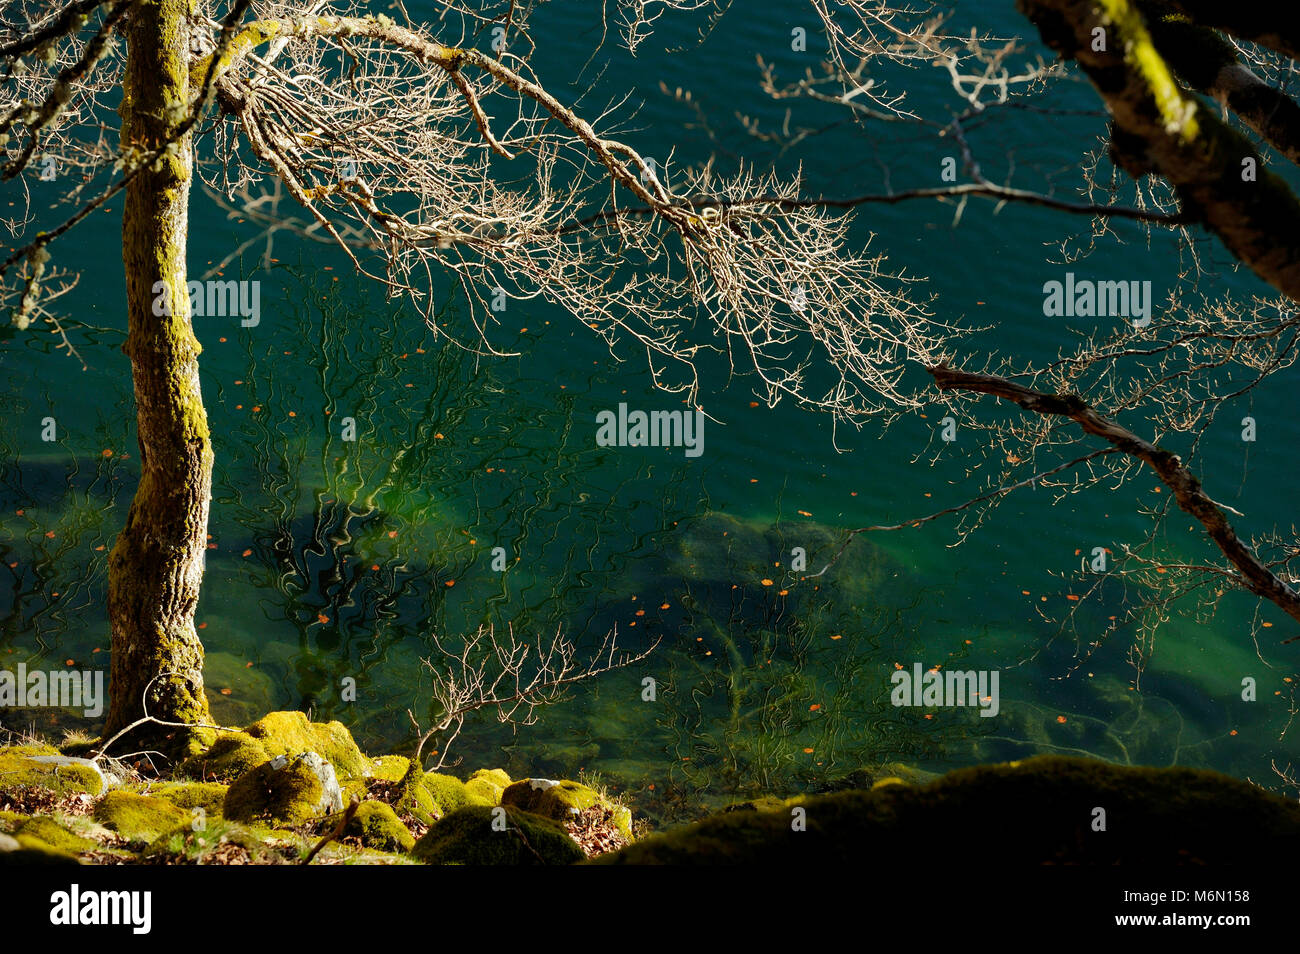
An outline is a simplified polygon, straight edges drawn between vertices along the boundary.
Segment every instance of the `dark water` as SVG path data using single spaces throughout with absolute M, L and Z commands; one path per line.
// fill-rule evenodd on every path
M 840 547 L 844 528 L 904 521 L 963 501 L 976 490 L 962 479 L 976 446 L 935 444 L 936 412 L 856 432 L 792 406 L 758 407 L 745 380 L 707 379 L 706 453 L 596 446 L 595 413 L 612 407 L 673 408 L 633 352 L 618 363 L 587 328 L 558 308 L 512 301 L 494 342 L 522 357 L 479 360 L 436 339 L 418 319 L 354 278 L 341 255 L 279 236 L 267 264 L 257 241 L 224 275 L 261 279 L 263 320 L 255 329 L 217 318 L 196 321 L 217 463 L 204 594 L 198 614 L 219 719 L 244 722 L 271 708 L 300 708 L 347 723 L 371 752 L 406 750 L 412 738 L 407 710 L 428 721 L 429 633 L 464 634 L 486 623 L 532 635 L 561 629 L 586 647 L 614 628 L 630 651 L 661 641 L 649 660 L 581 687 L 517 732 L 482 713 L 455 745 L 464 770 L 499 765 L 516 775 L 596 773 L 661 819 L 754 791 L 796 791 L 832 785 L 860 767 L 902 760 L 931 770 L 1040 752 L 1078 752 L 1126 763 L 1204 765 L 1273 785 L 1271 762 L 1288 763 L 1295 655 L 1275 646 L 1289 626 L 1266 606 L 1259 650 L 1250 637 L 1255 602 L 1230 598 L 1211 620 L 1174 605 L 1140 677 L 1131 662 L 1131 626 L 1090 647 L 1138 593 L 1118 582 L 1078 602 L 1080 553 L 1140 541 L 1157 482 L 1148 475 L 1058 500 L 1045 490 L 1019 493 L 959 547 L 951 521 L 857 540 L 827 576 L 800 584 L 790 569 L 790 549 L 803 546 L 815 568 Z M 4 665 L 106 667 L 105 560 L 134 488 L 136 472 L 120 259 L 120 202 L 61 248 L 83 279 L 65 303 L 87 371 L 40 333 L 7 334 L 0 347 L 5 408 L 0 438 L 0 655 Z M 890 142 L 838 125 L 780 157 L 743 135 L 735 110 L 779 126 L 785 109 L 757 92 L 756 53 L 794 74 L 818 52 L 814 23 L 798 3 L 736 5 L 702 43 L 694 20 L 670 21 L 635 60 L 611 44 L 581 73 L 601 30 L 591 5 L 545 7 L 534 18 L 538 76 L 562 94 L 595 77 L 599 101 L 632 90 L 628 140 L 653 155 L 672 145 L 679 163 L 701 160 L 714 146 L 659 84 L 687 87 L 716 122 L 724 151 L 803 170 L 809 192 L 845 195 L 881 190 L 885 162 L 894 188 L 931 184 L 944 147 L 921 134 Z M 1070 344 L 1078 325 L 1043 317 L 1041 284 L 1066 270 L 1059 244 L 1087 225 L 1040 210 L 972 203 L 955 226 L 951 206 L 867 206 L 857 234 L 927 285 L 941 316 L 989 327 L 974 342 L 1042 361 Z M 1243 511 L 1243 533 L 1289 526 L 1296 428 L 1285 373 L 1222 416 L 1201 450 L 1210 495 Z M 1017 117 L 979 132 L 990 175 L 1011 155 L 1019 185 L 1075 182 L 1080 154 L 1105 130 L 1094 96 L 1082 85 L 1055 100 L 1079 114 Z M 890 674 L 915 663 L 1001 672 L 1001 714 L 892 707 Z M 1179 275 L 1179 252 L 1120 225 L 1120 238 L 1070 268 L 1098 277 L 1151 278 L 1159 301 Z M 255 234 L 194 192 L 190 269 L 196 277 Z M 1209 245 L 1216 294 L 1262 292 Z M 1204 556 L 1204 547 L 1177 516 L 1166 540 L 1170 555 Z M 1026 32 L 1007 3 L 979 6 L 1010 34 Z M 1248 412 L 1261 420 L 1261 441 L 1243 445 L 1235 422 Z M 791 27 L 810 28 L 810 53 L 789 50 Z M 914 96 L 944 97 L 943 84 L 925 75 Z M 1259 679 L 1259 702 L 1240 701 L 1244 676 Z M 44 417 L 58 420 L 58 441 L 41 441 Z M 491 548 L 504 547 L 511 568 L 492 570 Z M 339 438 L 344 416 L 359 424 L 355 443 Z M 645 677 L 657 680 L 657 699 L 642 700 Z M 339 696 L 347 678 L 357 682 L 355 703 Z M 42 205 L 58 186 L 32 183 Z

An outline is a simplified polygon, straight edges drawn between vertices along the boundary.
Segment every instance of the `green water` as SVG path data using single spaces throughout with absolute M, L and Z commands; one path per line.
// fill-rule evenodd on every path
M 705 453 L 596 446 L 595 413 L 618 406 L 673 409 L 631 349 L 617 362 L 586 327 L 558 308 L 512 301 L 493 342 L 520 358 L 474 359 L 354 278 L 342 256 L 280 235 L 268 264 L 257 242 L 224 275 L 262 281 L 262 323 L 199 318 L 204 387 L 217 458 L 205 586 L 198 613 L 218 719 L 244 722 L 271 708 L 300 708 L 347 723 L 369 751 L 407 751 L 412 737 L 407 709 L 427 723 L 429 633 L 463 634 L 487 622 L 529 633 L 563 630 L 587 647 L 615 626 L 629 651 L 661 641 L 647 661 L 589 683 L 518 731 L 482 713 L 455 743 L 461 770 L 500 765 L 515 775 L 598 774 L 654 818 L 671 819 L 742 794 L 832 786 L 860 767 L 902 760 L 931 770 L 1046 751 L 1081 752 L 1131 764 L 1204 765 L 1273 785 L 1271 762 L 1288 763 L 1295 652 L 1275 645 L 1290 627 L 1269 607 L 1258 653 L 1249 636 L 1255 601 L 1230 597 L 1212 620 L 1175 604 L 1139 680 L 1130 658 L 1131 626 L 1092 647 L 1112 617 L 1141 595 L 1117 581 L 1077 604 L 1079 552 L 1140 541 L 1156 481 L 1149 474 L 1057 501 L 1045 490 L 1019 493 L 958 547 L 952 522 L 858 539 L 825 578 L 800 584 L 789 568 L 791 548 L 805 546 L 815 568 L 839 547 L 844 528 L 905 521 L 963 501 L 978 489 L 963 479 L 977 432 L 947 447 L 933 440 L 938 410 L 855 432 L 790 405 L 752 407 L 749 383 L 707 367 Z M 65 304 L 73 341 L 90 368 L 56 350 L 49 334 L 5 332 L 0 347 L 5 406 L 0 451 L 0 666 L 107 666 L 106 557 L 137 478 L 120 259 L 120 201 L 56 249 L 83 277 Z M 694 21 L 670 21 L 635 60 L 610 46 L 579 75 L 600 32 L 590 4 L 556 4 L 535 14 L 538 75 L 562 94 L 596 77 L 595 103 L 632 90 L 628 140 L 654 155 L 670 144 L 679 163 L 701 160 L 714 144 L 658 86 L 687 86 L 717 122 L 725 157 L 740 152 L 805 174 L 808 192 L 846 195 L 883 189 L 880 162 L 890 163 L 893 188 L 931 184 L 944 147 L 919 134 L 892 141 L 840 124 L 779 157 L 743 136 L 733 110 L 779 126 L 785 109 L 757 93 L 755 53 L 794 73 L 810 63 L 788 48 L 791 26 L 814 25 L 799 3 L 736 5 L 700 44 Z M 1087 224 L 1040 210 L 972 204 L 954 228 L 952 207 L 910 204 L 864 208 L 857 235 L 910 274 L 925 277 L 939 315 L 987 327 L 973 345 L 1046 360 L 1087 327 L 1042 316 L 1041 284 L 1066 270 L 1058 245 Z M 1243 511 L 1242 534 L 1289 526 L 1296 428 L 1284 372 L 1222 415 L 1199 457 L 1210 495 Z M 991 177 L 1013 155 L 1018 185 L 1064 187 L 1105 121 L 1082 85 L 1054 101 L 1080 113 L 993 121 L 976 133 Z M 1001 671 L 1001 715 L 892 707 L 889 675 L 913 663 Z M 1070 268 L 1095 277 L 1150 278 L 1160 301 L 1179 273 L 1177 250 L 1120 225 L 1120 238 Z M 194 192 L 190 269 L 196 277 L 255 234 Z M 1262 293 L 1217 247 L 1208 246 L 1216 293 Z M 1204 547 L 1178 516 L 1169 523 L 1169 552 L 1204 556 Z M 978 5 L 1007 32 L 1026 32 L 1007 3 Z M 1260 419 L 1261 441 L 1243 445 L 1235 422 L 1248 412 Z M 31 183 L 39 207 L 57 199 L 57 184 Z M 1259 702 L 1240 701 L 1244 676 L 1259 679 Z M 944 96 L 927 74 L 914 96 Z M 59 423 L 55 443 L 40 439 L 47 415 Z M 356 419 L 358 440 L 341 440 L 343 417 Z M 492 570 L 491 549 L 501 546 L 511 567 Z M 356 679 L 356 702 L 339 697 L 346 678 Z M 645 677 L 658 681 L 655 701 L 642 700 Z M 806 125 L 833 121 L 812 110 Z

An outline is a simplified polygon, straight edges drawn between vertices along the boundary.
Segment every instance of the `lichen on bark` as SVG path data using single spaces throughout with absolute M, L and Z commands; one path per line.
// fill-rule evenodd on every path
M 199 347 L 186 307 L 167 309 L 175 314 L 154 314 L 155 286 L 186 287 L 187 207 L 193 162 L 190 134 L 178 135 L 189 101 L 187 19 L 192 12 L 189 0 L 141 0 L 132 11 L 127 36 L 128 51 L 122 108 L 122 150 L 125 157 L 162 153 L 142 168 L 127 187 L 123 221 L 123 253 L 127 288 L 128 336 L 124 349 L 132 364 L 141 472 L 139 486 L 109 560 L 109 614 L 112 633 L 109 711 L 104 732 L 107 739 L 144 715 L 147 690 L 147 714 L 168 722 L 191 723 L 209 721 L 202 679 L 202 649 L 194 624 L 205 555 L 212 466 L 211 441 L 201 393 L 198 366 Z M 152 725 L 134 731 L 117 745 L 134 751 L 144 745 L 172 754 L 184 754 L 196 744 L 194 732 Z

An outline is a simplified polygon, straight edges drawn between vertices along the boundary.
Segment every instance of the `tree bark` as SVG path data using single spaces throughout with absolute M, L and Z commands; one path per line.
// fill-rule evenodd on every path
M 193 621 L 204 567 L 213 457 L 198 371 L 199 346 L 191 325 L 186 288 L 187 207 L 192 171 L 192 143 L 189 133 L 175 137 L 189 104 L 187 19 L 191 0 L 139 0 L 132 9 L 127 34 L 128 51 L 122 107 L 122 147 L 125 159 L 176 140 L 131 182 L 126 193 L 122 234 L 129 330 L 124 350 L 132 362 L 141 475 L 123 530 L 110 554 L 108 607 L 112 634 L 109 708 L 104 734 L 110 736 L 147 714 L 169 722 L 210 722 L 202 678 L 203 652 Z M 200 734 L 150 725 L 135 730 L 117 744 L 118 750 L 158 749 L 169 755 L 184 755 Z M 157 307 L 162 287 L 167 288 L 169 309 Z

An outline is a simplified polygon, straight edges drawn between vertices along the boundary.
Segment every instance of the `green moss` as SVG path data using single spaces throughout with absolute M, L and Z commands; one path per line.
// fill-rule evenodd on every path
M 11 865 L 79 865 L 80 863 L 74 855 L 48 845 L 40 839 L 32 836 L 22 836 L 17 839 L 21 847 L 14 851 L 0 853 L 0 866 Z
M 465 783 L 453 776 L 439 773 L 428 773 L 424 776 L 423 785 L 430 795 L 439 819 L 453 811 L 470 805 L 471 801 Z
M 402 756 L 396 755 L 390 755 L 370 760 L 370 772 L 373 778 L 394 782 L 400 781 L 404 776 L 410 764 L 410 760 Z
M 295 756 L 305 751 L 315 752 L 333 764 L 340 778 L 365 777 L 372 763 L 360 751 L 346 726 L 339 722 L 311 723 L 302 711 L 272 712 L 247 728 L 246 732 L 261 745 L 270 757 L 281 755 Z
M 182 764 L 182 771 L 206 779 L 233 780 L 269 760 L 271 756 L 261 742 L 245 732 L 220 734 L 207 751 L 194 756 Z
M 94 819 L 130 841 L 151 841 L 164 832 L 189 822 L 191 814 L 165 800 L 116 790 L 108 794 L 95 806 Z
M 262 864 L 284 864 L 287 859 L 267 843 L 268 833 L 239 824 L 220 820 L 197 832 L 188 826 L 165 833 L 153 841 L 141 854 L 142 859 L 155 864 L 170 860 L 193 864 L 224 863 L 213 855 L 228 852 L 227 846 L 234 844 L 248 853 L 248 862 Z
M 391 807 L 385 803 L 371 800 L 362 802 L 344 833 L 359 837 L 365 847 L 388 852 L 409 852 L 416 841 L 399 819 Z
M 503 791 L 513 782 L 507 773 L 500 769 L 481 769 L 474 772 L 466 783 L 466 791 L 471 804 L 491 806 L 500 804 Z
M 47 789 L 59 796 L 86 793 L 98 796 L 101 788 L 101 777 L 92 769 L 83 765 L 57 765 L 32 761 L 31 756 L 58 756 L 62 753 L 49 745 L 26 745 L 0 748 L 0 791 L 26 786 L 36 786 Z
M 261 821 L 276 825 L 293 826 L 309 820 L 317 815 L 323 792 L 321 781 L 313 770 L 301 761 L 291 761 L 280 770 L 273 769 L 268 762 L 243 775 L 232 784 L 227 791 L 222 810 L 225 819 L 242 822 Z
M 162 784 L 153 788 L 150 794 L 164 800 L 181 809 L 191 813 L 197 808 L 201 808 L 210 817 L 221 815 L 228 786 L 216 783 L 179 782 Z
M 411 852 L 413 857 L 431 864 L 506 865 L 570 864 L 584 859 L 581 849 L 555 822 L 517 809 L 470 806 L 451 813 L 433 826 L 416 844 Z
M 856 791 L 786 800 L 786 811 L 732 811 L 664 835 L 654 836 L 599 859 L 599 863 L 687 864 L 858 865 L 867 857 L 896 858 L 914 856 L 919 844 L 964 844 L 971 839 L 972 825 L 997 834 L 999 864 L 1250 863 L 1272 857 L 1278 842 L 1300 839 L 1300 806 L 1233 778 L 1209 771 L 1123 767 L 1088 759 L 1044 756 L 1019 762 L 957 770 L 925 785 L 888 784 L 868 792 Z M 1106 831 L 1093 831 L 1096 807 L 1106 811 Z M 795 830 L 792 808 L 802 808 L 804 830 Z
M 74 834 L 49 817 L 34 817 L 27 820 L 16 829 L 15 836 L 21 844 L 25 836 L 38 839 L 46 845 L 57 850 L 73 853 L 94 849 L 98 845 L 93 841 Z
M 613 812 L 613 822 L 618 831 L 629 841 L 633 839 L 631 813 L 628 809 L 609 800 L 593 789 L 578 782 L 566 780 L 550 784 L 548 780 L 523 780 L 506 787 L 501 798 L 501 804 L 515 807 L 558 821 L 563 821 L 586 810 L 596 807 L 605 808 Z
M 305 751 L 314 751 L 333 764 L 340 779 L 366 777 L 374 763 L 362 754 L 345 726 L 338 722 L 311 723 L 303 712 L 272 712 L 240 732 L 221 733 L 208 750 L 188 759 L 181 768 L 187 773 L 205 779 L 232 781 L 278 755 L 295 756 Z M 390 756 L 385 761 L 397 762 L 400 757 Z
M 1125 61 L 1141 75 L 1150 91 L 1162 122 L 1170 135 L 1176 134 L 1185 142 L 1191 142 L 1199 136 L 1199 124 L 1195 118 L 1196 102 L 1193 98 L 1185 97 L 1164 60 L 1156 48 L 1141 15 L 1130 0 L 1098 0 L 1106 22 L 1117 27 L 1117 35 L 1110 41 L 1122 44 Z

